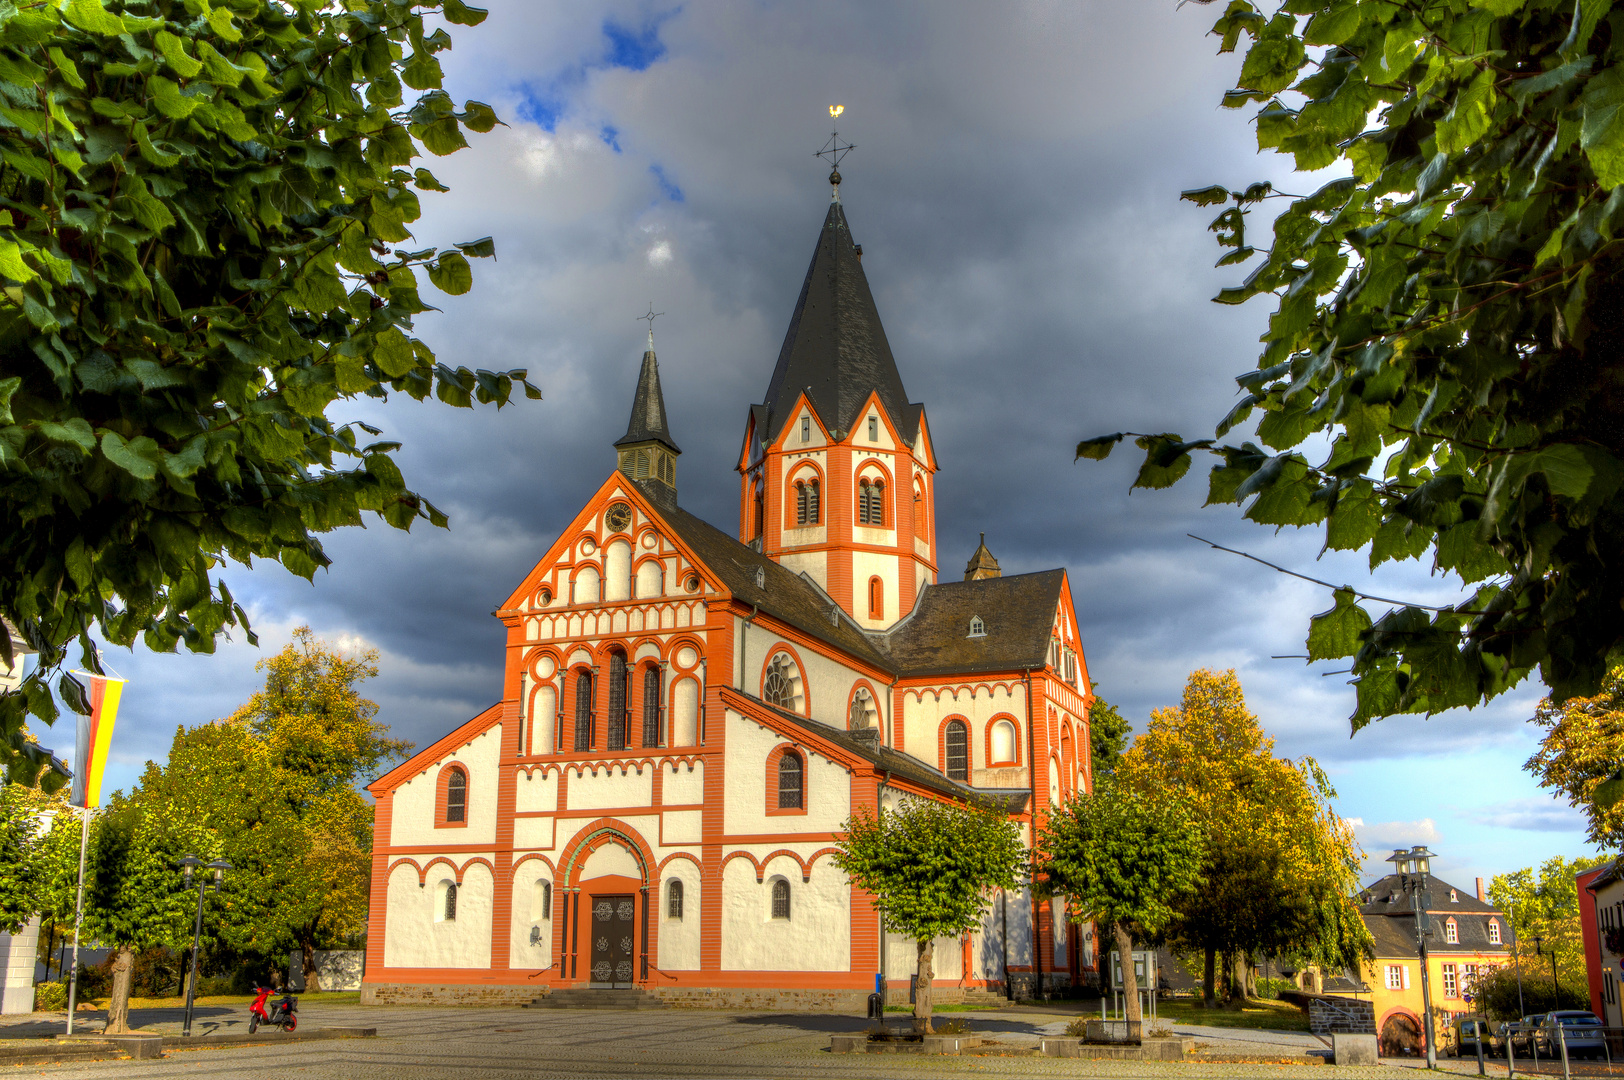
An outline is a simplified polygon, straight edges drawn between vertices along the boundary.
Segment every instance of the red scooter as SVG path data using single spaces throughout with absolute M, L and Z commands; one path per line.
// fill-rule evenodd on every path
M 267 1002 L 274 990 L 267 987 L 256 987 L 257 996 L 250 1006 L 249 1033 L 254 1033 L 262 1023 L 279 1027 L 288 1032 L 293 1032 L 297 1025 L 296 1007 L 298 1000 L 285 992 L 279 1000 Z

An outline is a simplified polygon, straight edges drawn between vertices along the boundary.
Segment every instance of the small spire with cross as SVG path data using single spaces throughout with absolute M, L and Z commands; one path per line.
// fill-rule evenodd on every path
M 647 321 L 648 325 L 648 351 L 653 352 L 654 348 L 652 330 L 653 320 L 665 313 L 657 313 L 653 311 L 652 302 L 650 302 L 648 313 L 641 316 L 635 317 L 634 321 Z
M 829 139 L 815 156 L 829 158 L 832 167 L 829 179 L 832 189 L 832 202 L 839 202 L 839 187 L 842 178 L 838 170 L 839 163 L 849 151 L 855 148 L 853 143 L 842 144 L 837 130 L 832 132 Z M 829 106 L 829 114 L 832 120 L 837 120 L 844 113 L 844 105 Z

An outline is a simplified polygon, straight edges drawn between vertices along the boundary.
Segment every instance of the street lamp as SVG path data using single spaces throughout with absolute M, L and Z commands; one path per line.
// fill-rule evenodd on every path
M 223 883 L 224 872 L 232 868 L 230 862 L 218 859 L 205 865 L 198 857 L 188 854 L 179 860 L 186 886 L 190 888 L 193 883 L 195 869 L 200 866 L 213 871 L 213 882 L 205 876 L 199 876 L 197 883 L 198 899 L 186 999 L 183 1036 L 191 1036 L 198 963 L 198 955 L 205 893 L 211 888 L 218 890 Z
M 1560 989 L 1558 980 L 1556 946 L 1553 938 L 1553 948 L 1551 954 L 1553 973 L 1553 1009 L 1558 1009 L 1562 1007 L 1560 999 Z M 1543 955 L 1541 947 L 1544 938 L 1537 935 L 1533 937 L 1536 947 L 1536 955 Z
M 1397 849 L 1386 861 L 1394 863 L 1403 887 L 1410 892 L 1420 966 L 1427 1064 L 1429 1069 L 1436 1069 L 1435 1024 L 1430 993 L 1429 959 L 1426 940 L 1430 935 L 1428 910 L 1430 906 L 1426 892 L 1430 868 L 1430 859 L 1436 856 L 1422 844 L 1408 849 Z

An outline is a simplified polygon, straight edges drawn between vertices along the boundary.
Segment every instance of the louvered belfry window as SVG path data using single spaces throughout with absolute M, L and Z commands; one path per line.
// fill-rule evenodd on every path
M 627 723 L 628 681 L 629 673 L 625 654 L 620 652 L 611 653 L 608 713 L 608 748 L 617 750 L 627 748 Z
M 950 779 L 962 782 L 968 780 L 968 728 L 963 722 L 955 720 L 946 725 L 945 744 L 946 773 Z
M 583 670 L 577 674 L 576 685 L 574 751 L 591 750 L 593 719 L 592 707 L 593 683 L 591 672 Z
M 643 693 L 642 747 L 657 747 L 660 741 L 660 709 L 662 698 L 662 674 L 660 668 L 650 665 L 644 670 Z
M 859 524 L 875 526 L 884 526 L 884 509 L 883 482 L 877 479 L 873 480 L 864 479 L 860 484 L 859 499 Z

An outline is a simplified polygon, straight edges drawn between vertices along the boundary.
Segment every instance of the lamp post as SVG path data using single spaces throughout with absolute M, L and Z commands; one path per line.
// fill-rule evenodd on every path
M 1558 1009 L 1562 1007 L 1560 999 L 1560 989 L 1558 980 L 1556 946 L 1553 938 L 1553 948 L 1550 956 L 1552 961 L 1553 975 L 1553 1009 Z M 1541 948 L 1543 937 L 1536 935 L 1533 939 L 1536 945 L 1536 955 L 1544 955 Z
M 1430 871 L 1430 858 L 1435 857 L 1424 845 L 1417 845 L 1408 850 L 1398 849 L 1385 861 L 1394 862 L 1402 884 L 1410 893 L 1412 910 L 1415 917 L 1415 929 L 1420 967 L 1427 1065 L 1429 1069 L 1436 1069 L 1436 1049 L 1435 1026 L 1430 993 L 1429 958 L 1426 939 L 1430 936 L 1426 888 Z
M 198 877 L 198 898 L 186 998 L 183 1036 L 190 1036 L 193 1018 L 195 990 L 198 967 L 198 955 L 205 893 L 212 887 L 217 890 L 221 887 L 225 871 L 232 868 L 229 862 L 219 859 L 204 865 L 196 856 L 188 854 L 178 861 L 188 888 L 193 884 L 195 868 L 201 865 L 214 871 L 212 883 L 207 877 Z

